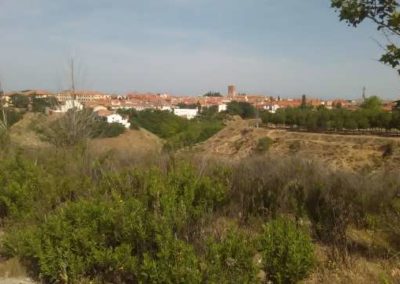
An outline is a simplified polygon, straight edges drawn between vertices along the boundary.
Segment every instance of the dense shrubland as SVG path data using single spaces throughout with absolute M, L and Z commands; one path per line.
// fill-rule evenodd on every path
M 19 257 L 35 276 L 46 282 L 58 282 L 70 283 L 86 281 L 122 283 L 255 283 L 261 279 L 257 276 L 262 269 L 273 283 L 295 283 L 310 274 L 315 264 L 313 243 L 322 243 L 331 248 L 331 259 L 346 259 L 351 252 L 361 248 L 347 234 L 353 228 L 369 230 L 385 237 L 388 245 L 380 249 L 379 256 L 395 258 L 399 251 L 399 202 L 398 193 L 400 178 L 396 173 L 385 172 L 368 175 L 331 171 L 315 163 L 297 158 L 252 157 L 237 164 L 174 158 L 166 156 L 154 161 L 142 161 L 138 164 L 119 166 L 108 159 L 90 157 L 83 144 L 75 147 L 63 147 L 43 153 L 3 152 L 0 167 L 0 215 L 4 232 L 1 253 L 7 257 Z

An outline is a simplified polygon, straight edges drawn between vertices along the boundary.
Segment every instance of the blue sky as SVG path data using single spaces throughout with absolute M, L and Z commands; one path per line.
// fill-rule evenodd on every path
M 395 71 L 377 61 L 382 51 L 374 40 L 384 40 L 372 25 L 366 24 L 354 29 L 339 21 L 328 0 L 114 0 L 0 0 L 0 78 L 6 90 L 31 89 L 35 88 L 57 90 L 68 88 L 68 60 L 75 57 L 78 88 L 102 90 L 108 92 L 123 93 L 136 90 L 141 91 L 168 92 L 179 95 L 199 95 L 211 90 L 225 92 L 227 84 L 236 84 L 239 91 L 289 97 L 299 96 L 304 93 L 313 97 L 329 98 L 333 97 L 354 98 L 361 96 L 362 87 L 366 86 L 368 95 L 379 95 L 386 98 L 399 98 L 400 78 Z

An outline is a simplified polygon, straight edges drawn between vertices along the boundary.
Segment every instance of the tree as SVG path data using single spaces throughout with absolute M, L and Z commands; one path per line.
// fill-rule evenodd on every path
M 0 103 L 1 113 L 2 115 L 0 121 L 0 136 L 1 138 L 6 131 L 7 127 L 7 118 L 6 113 L 4 107 L 4 95 L 5 95 L 4 91 L 2 87 L 1 80 L 0 82 Z
M 210 92 L 208 92 L 202 96 L 206 97 L 222 97 L 222 95 L 218 92 L 208 91 Z
M 95 133 L 96 117 L 94 113 L 89 109 L 85 109 L 80 111 L 74 109 L 68 111 L 65 115 L 54 121 L 50 124 L 48 128 L 43 129 L 43 134 L 45 139 L 51 143 L 57 146 L 73 146 L 85 141 L 87 139 L 91 138 Z
M 33 97 L 32 100 L 32 111 L 35 112 L 42 112 L 44 113 L 47 107 L 51 107 L 50 108 L 55 106 L 58 105 L 57 99 L 55 97 L 51 97 L 43 98 Z
M 20 94 L 15 94 L 11 96 L 11 101 L 13 105 L 17 108 L 27 108 L 30 102 L 29 96 L 28 98 L 27 96 Z
M 377 111 L 381 110 L 382 106 L 382 102 L 380 98 L 376 96 L 372 96 L 368 98 L 361 104 L 361 108 L 369 110 Z
M 400 35 L 400 17 L 399 4 L 397 0 L 331 0 L 331 6 L 339 12 L 340 20 L 346 22 L 351 26 L 357 27 L 360 24 L 367 19 L 376 24 L 379 31 L 382 31 L 388 40 L 388 42 L 385 48 L 385 53 L 381 56 L 380 61 L 396 69 L 400 75 L 400 49 L 394 42 L 390 40 L 390 36 L 399 37 Z
M 303 108 L 307 106 L 307 101 L 306 96 L 304 93 L 302 96 L 301 108 L 302 106 Z
M 227 112 L 232 115 L 238 115 L 242 117 L 244 119 L 250 118 L 254 118 L 256 115 L 256 111 L 254 107 L 250 103 L 246 102 L 242 102 L 232 101 L 227 106 Z

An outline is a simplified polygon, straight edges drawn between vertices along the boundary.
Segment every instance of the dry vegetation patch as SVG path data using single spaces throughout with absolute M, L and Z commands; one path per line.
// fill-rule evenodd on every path
M 271 154 L 283 155 L 283 156 L 295 154 L 310 159 L 315 159 L 320 160 L 332 167 L 338 169 L 361 171 L 369 171 L 383 167 L 395 169 L 399 167 L 400 163 L 400 139 L 383 137 L 342 135 L 309 133 L 300 133 L 282 130 L 278 130 L 262 128 L 251 128 L 253 124 L 251 120 L 243 120 L 237 117 L 228 122 L 226 127 L 211 138 L 195 147 L 198 152 L 212 155 L 229 157 L 230 159 L 239 160 L 254 154 L 259 139 L 267 137 L 274 141 L 268 152 Z M 258 153 L 259 156 L 264 153 Z

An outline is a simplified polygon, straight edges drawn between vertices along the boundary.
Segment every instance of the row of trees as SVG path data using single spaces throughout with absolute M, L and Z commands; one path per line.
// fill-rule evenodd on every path
M 26 95 L 17 93 L 10 96 L 10 100 L 12 105 L 16 108 L 26 109 L 31 105 L 33 113 L 34 112 L 40 112 L 44 113 L 47 107 L 48 108 L 52 108 L 58 105 L 58 101 L 55 97 L 51 96 L 44 98 L 38 97 L 34 95 L 30 97 Z
M 329 110 L 322 106 L 317 108 L 314 108 L 306 106 L 295 108 L 278 109 L 276 113 L 262 112 L 261 117 L 265 124 L 269 123 L 286 125 L 290 126 L 294 126 L 310 130 L 329 130 L 334 129 L 338 130 L 347 129 L 366 129 L 373 128 L 394 129 L 392 128 L 400 129 L 400 110 L 395 110 L 391 112 L 383 111 L 379 99 L 375 97 L 370 97 L 361 106 L 359 110 L 352 111 L 340 108 L 336 108 Z

